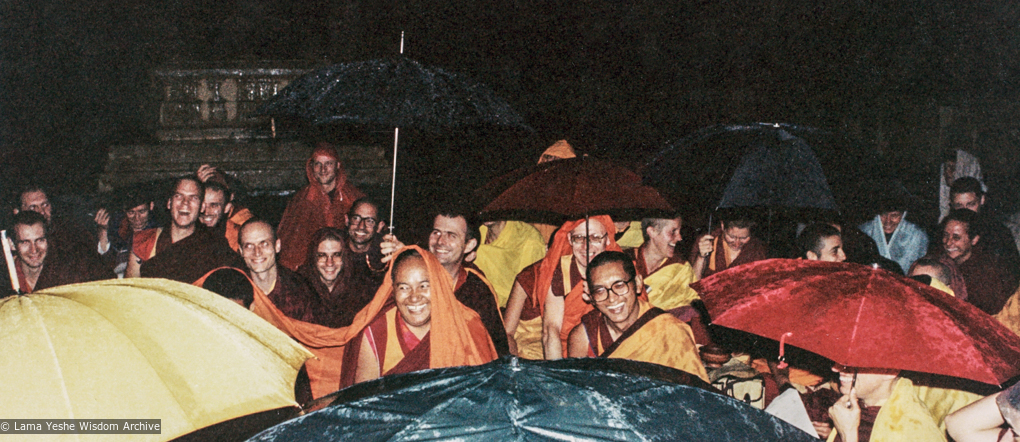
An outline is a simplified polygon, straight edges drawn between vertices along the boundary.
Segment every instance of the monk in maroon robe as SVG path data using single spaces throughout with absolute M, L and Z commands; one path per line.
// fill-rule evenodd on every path
M 45 218 L 40 213 L 25 211 L 15 215 L 11 239 L 15 245 L 15 267 L 21 293 L 28 293 L 62 285 L 114 278 L 113 272 L 95 260 L 87 259 L 53 246 L 47 235 Z M 13 289 L 8 272 L 4 270 L 0 292 L 5 295 L 13 294 Z
M 744 264 L 768 258 L 766 245 L 760 240 L 750 234 L 755 222 L 742 219 L 728 221 L 723 221 L 721 229 L 717 229 L 710 234 L 701 236 L 695 243 L 690 260 L 696 276 L 700 279 L 721 271 Z

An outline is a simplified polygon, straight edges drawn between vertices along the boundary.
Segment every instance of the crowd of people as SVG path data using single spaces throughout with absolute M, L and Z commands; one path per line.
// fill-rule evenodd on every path
M 727 361 L 736 351 L 712 329 L 692 282 L 743 264 L 770 258 L 768 245 L 756 235 L 756 222 L 740 215 L 724 218 L 715 230 L 695 236 L 689 249 L 681 246 L 684 218 L 675 213 L 637 220 L 615 220 L 604 214 L 553 226 L 512 220 L 488 220 L 480 225 L 474 210 L 455 201 L 436 204 L 427 245 L 404 245 L 379 216 L 381 205 L 350 184 L 334 147 L 320 143 L 305 164 L 308 184 L 292 197 L 277 228 L 240 204 L 224 173 L 208 165 L 174 181 L 166 206 L 168 221 L 158 225 L 154 212 L 165 203 L 137 192 L 123 195 L 122 213 L 97 210 L 94 231 L 80 228 L 54 212 L 44 187 L 26 186 L 16 194 L 10 231 L 15 279 L 3 282 L 3 294 L 28 293 L 59 285 L 118 277 L 159 277 L 202 286 L 256 313 L 316 353 L 299 375 L 297 393 L 300 402 L 316 399 L 350 385 L 387 375 L 424 369 L 485 363 L 505 354 L 532 359 L 599 357 L 634 359 L 680 369 L 708 381 L 718 364 L 708 360 L 721 349 Z M 1020 284 L 1020 255 L 1012 233 L 988 208 L 986 190 L 971 155 L 945 163 L 941 177 L 942 217 L 936 230 L 908 221 L 908 200 L 893 198 L 880 200 L 873 219 L 854 227 L 835 220 L 802 224 L 794 244 L 800 259 L 868 264 L 911 276 L 970 303 L 990 315 L 1001 315 Z M 900 373 L 868 367 L 822 367 L 809 362 L 780 370 L 767 352 L 751 349 L 745 362 L 764 374 L 765 404 L 791 386 L 801 394 L 819 437 L 845 441 L 882 439 L 876 435 L 900 432 L 903 440 L 945 440 L 945 421 L 967 427 L 971 421 L 926 411 L 923 401 L 909 412 L 928 416 L 931 425 L 893 425 L 884 421 L 881 408 L 904 397 L 913 398 L 913 384 Z M 540 162 L 572 157 L 574 151 L 562 140 L 544 153 Z M 929 239 L 930 230 L 943 236 Z

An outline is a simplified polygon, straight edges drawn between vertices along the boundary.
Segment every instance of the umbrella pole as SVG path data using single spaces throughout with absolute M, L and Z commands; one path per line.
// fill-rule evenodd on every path
M 0 231 L 0 239 L 2 239 L 2 246 L 7 267 L 10 277 L 12 288 L 17 293 L 21 293 L 20 289 L 20 285 L 16 269 L 9 242 L 6 234 L 6 230 Z
M 394 213 L 395 193 L 395 189 L 397 165 L 398 141 L 399 139 L 399 128 L 395 128 L 394 137 L 393 166 L 391 184 L 391 192 L 389 226 L 389 231 L 392 235 L 394 228 Z

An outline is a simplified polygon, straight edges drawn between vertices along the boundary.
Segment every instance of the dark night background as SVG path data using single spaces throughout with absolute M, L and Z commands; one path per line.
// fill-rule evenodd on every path
M 1 7 L 0 128 L 4 181 L 38 172 L 61 189 L 93 189 L 109 144 L 150 141 L 156 120 L 152 69 L 167 63 L 189 61 L 305 60 L 325 64 L 383 57 L 396 53 L 401 30 L 407 32 L 406 54 L 426 64 L 462 73 L 488 84 L 517 109 L 537 132 L 526 142 L 537 151 L 564 137 L 595 155 L 631 159 L 635 165 L 668 142 L 707 125 L 732 122 L 781 121 L 843 131 L 881 150 L 891 171 L 921 189 L 933 174 L 940 143 L 964 146 L 980 156 L 989 181 L 1011 190 L 1019 135 L 1014 121 L 1020 41 L 1020 6 L 1006 1 L 801 2 L 519 1 L 471 2 L 348 0 L 210 0 L 151 2 L 128 0 L 6 0 Z M 939 107 L 964 109 L 963 129 L 939 132 Z

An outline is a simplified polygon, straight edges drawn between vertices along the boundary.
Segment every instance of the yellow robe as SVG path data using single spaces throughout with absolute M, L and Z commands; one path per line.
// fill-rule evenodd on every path
M 1007 301 L 1001 311 L 992 316 L 1004 325 L 1014 333 L 1020 336 L 1020 289 L 1018 289 Z
M 632 221 L 624 234 L 616 243 L 622 248 L 636 248 L 643 245 L 644 239 L 640 221 Z
M 521 270 L 544 257 L 546 252 L 545 244 L 539 232 L 529 224 L 518 221 L 506 221 L 500 236 L 490 244 L 485 244 L 489 229 L 485 226 L 481 226 L 481 239 L 474 264 L 481 269 L 495 290 L 499 307 L 505 307 L 516 276 Z
M 649 301 L 655 306 L 664 310 L 669 310 L 688 305 L 699 298 L 698 293 L 688 286 L 697 280 L 690 264 L 686 263 L 675 263 L 663 266 L 644 279 Z
M 945 433 L 939 426 L 930 410 L 918 395 L 918 390 L 909 379 L 900 378 L 888 400 L 881 408 L 876 418 L 869 442 L 914 442 L 919 441 L 932 442 L 947 441 Z M 833 431 L 828 438 L 829 442 L 835 441 L 837 432 Z
M 698 376 L 703 380 L 709 383 L 709 378 L 700 358 L 699 353 L 694 341 L 693 333 L 688 325 L 670 314 L 666 313 L 658 316 L 646 323 L 618 346 L 609 358 L 625 359 L 658 364 L 687 372 Z M 638 299 L 641 316 L 652 307 L 648 302 Z M 600 353 L 606 350 L 596 343 L 597 349 Z

